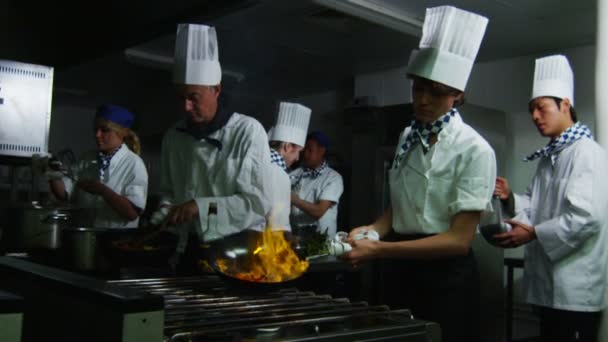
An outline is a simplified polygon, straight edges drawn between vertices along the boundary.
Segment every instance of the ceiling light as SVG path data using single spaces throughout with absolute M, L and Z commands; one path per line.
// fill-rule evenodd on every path
M 124 51 L 124 53 L 127 59 L 131 63 L 143 66 L 167 70 L 173 70 L 174 59 L 171 57 L 137 48 L 129 48 Z M 222 74 L 235 80 L 239 83 L 245 79 L 245 75 L 243 73 L 223 67 L 222 70 Z
M 410 35 L 420 37 L 422 32 L 423 21 L 415 17 L 406 14 L 394 8 L 392 9 L 384 5 L 377 1 L 363 0 L 312 0 L 316 3 L 369 21 L 395 30 Z

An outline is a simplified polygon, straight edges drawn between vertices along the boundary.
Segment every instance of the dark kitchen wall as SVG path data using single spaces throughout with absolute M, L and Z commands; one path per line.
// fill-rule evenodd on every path
M 350 196 L 351 209 L 350 214 L 350 220 L 353 227 L 369 224 L 383 212 L 383 193 L 382 166 L 385 159 L 391 160 L 400 134 L 412 117 L 412 109 L 410 103 L 379 108 L 374 107 L 350 108 L 345 110 L 352 133 L 350 148 L 351 160 L 353 165 L 352 172 L 352 184 Z
M 96 107 L 103 103 L 112 103 L 125 106 L 136 114 L 135 130 L 142 140 L 143 157 L 150 172 L 150 193 L 158 191 L 160 148 L 160 142 L 165 131 L 181 117 L 179 106 L 169 70 L 150 68 L 129 63 L 124 56 L 114 54 L 64 70 L 56 70 L 51 118 L 50 150 L 55 153 L 67 148 L 72 149 L 77 156 L 95 147 L 92 126 L 92 122 Z M 334 89 L 322 89 L 330 86 L 321 84 L 316 89 L 308 86 L 304 89 L 299 89 L 299 81 L 310 83 L 312 80 L 286 79 L 275 82 L 265 82 L 262 86 L 254 80 L 238 82 L 229 76 L 223 76 L 223 90 L 228 94 L 232 108 L 237 112 L 251 116 L 259 120 L 266 129 L 270 128 L 274 123 L 278 101 L 293 101 L 301 103 L 312 108 L 312 116 L 310 128 L 325 131 L 332 140 L 332 156 L 342 164 L 348 163 L 350 136 L 344 122 L 342 109 L 352 97 L 352 82 L 345 82 Z M 281 87 L 286 83 L 291 85 L 287 88 Z

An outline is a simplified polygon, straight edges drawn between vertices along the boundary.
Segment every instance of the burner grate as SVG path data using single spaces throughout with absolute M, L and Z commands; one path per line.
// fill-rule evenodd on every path
M 293 288 L 265 292 L 240 290 L 228 287 L 216 276 L 199 277 L 125 280 L 111 281 L 111 283 L 163 296 L 165 304 L 165 320 L 164 333 L 167 341 L 339 341 L 361 340 L 386 341 L 439 341 L 440 335 L 438 326 L 432 323 L 414 320 L 409 310 L 391 310 L 387 305 L 371 306 L 364 302 L 352 302 L 345 298 L 335 298 Z

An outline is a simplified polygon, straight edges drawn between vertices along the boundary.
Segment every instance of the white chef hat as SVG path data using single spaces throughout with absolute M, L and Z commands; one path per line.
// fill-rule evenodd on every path
M 440 6 L 427 9 L 423 29 L 423 34 L 419 45 L 420 50 L 408 66 L 407 73 L 444 84 L 459 90 L 464 91 L 484 34 L 488 21 L 486 17 L 450 6 Z
M 269 141 L 279 141 L 292 143 L 301 146 L 305 146 L 307 132 L 311 114 L 311 109 L 298 103 L 280 102 L 276 124 L 269 132 Z
M 177 28 L 174 61 L 174 72 L 173 77 L 174 83 L 180 84 L 213 86 L 221 83 L 222 72 L 219 60 L 219 54 L 217 37 L 215 28 L 204 25 L 196 24 L 179 24 Z
M 556 97 L 561 99 L 568 98 L 573 106 L 574 100 L 573 95 L 574 87 L 573 83 L 574 79 L 573 72 L 567 58 L 562 55 L 553 55 L 536 59 L 535 66 L 534 81 L 531 99 L 533 99 L 544 96 L 552 97 Z

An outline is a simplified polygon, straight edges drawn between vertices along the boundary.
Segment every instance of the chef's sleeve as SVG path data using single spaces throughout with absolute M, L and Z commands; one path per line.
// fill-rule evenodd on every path
M 514 209 L 516 215 L 518 216 L 524 213 L 529 217 L 530 212 L 531 200 L 531 193 L 532 185 L 530 185 L 523 194 L 519 194 L 513 193 Z
M 607 201 L 608 183 L 605 176 L 608 172 L 604 158 L 593 155 L 593 151 L 582 151 L 573 164 L 569 178 L 561 180 L 557 179 L 553 181 L 562 183 L 566 188 L 564 192 L 564 199 L 565 203 L 563 212 L 551 219 L 536 225 L 535 229 L 537 237 L 545 252 L 551 260 L 555 262 L 568 256 L 579 249 L 586 240 L 597 235 L 604 224 Z
M 339 203 L 339 200 L 344 190 L 343 181 L 342 176 L 336 173 L 329 178 L 327 183 L 325 183 L 323 188 L 320 193 L 319 200 L 325 200 L 330 201 L 334 203 Z
M 148 174 L 145 166 L 142 160 L 136 159 L 130 172 L 127 183 L 124 188 L 124 192 L 122 195 L 128 199 L 134 206 L 141 210 L 145 209 L 148 185 Z

